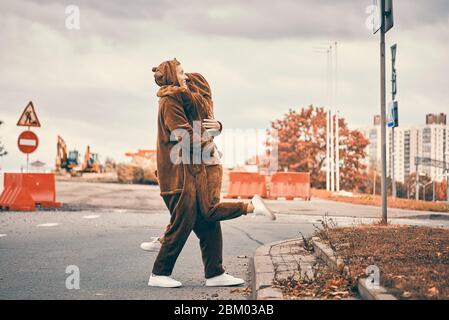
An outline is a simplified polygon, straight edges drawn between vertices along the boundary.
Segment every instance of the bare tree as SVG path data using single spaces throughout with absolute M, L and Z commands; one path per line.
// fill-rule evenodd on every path
M 2 143 L 1 138 L 0 136 L 0 157 L 2 157 L 8 154 L 7 153 L 7 152 L 5 148 Z M 0 120 L 0 127 L 3 123 L 4 122 Z

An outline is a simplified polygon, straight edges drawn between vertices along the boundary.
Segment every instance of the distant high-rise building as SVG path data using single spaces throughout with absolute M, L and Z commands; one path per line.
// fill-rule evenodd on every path
M 426 125 L 434 125 L 432 124 L 441 125 L 446 125 L 446 114 L 442 113 L 438 114 L 427 114 L 426 117 Z
M 446 123 L 446 114 L 441 113 L 437 115 L 430 114 L 426 115 L 426 125 L 412 128 L 399 127 L 395 128 L 395 138 L 393 143 L 392 138 L 391 130 L 387 128 L 387 139 L 386 143 L 387 153 L 387 176 L 391 176 L 392 168 L 394 164 L 395 180 L 399 182 L 404 182 L 408 176 L 416 171 L 415 156 L 447 162 L 449 162 L 449 127 Z M 374 120 L 374 126 L 368 129 L 364 130 L 366 138 L 370 141 L 367 148 L 368 160 L 367 162 L 368 168 L 380 172 L 381 143 L 380 138 L 380 122 L 376 122 L 380 117 L 375 115 Z M 433 180 L 441 182 L 444 178 L 444 170 L 440 168 L 423 166 L 419 168 L 420 173 L 427 175 Z M 394 163 L 391 163 L 392 143 L 395 151 Z
M 375 115 L 373 118 L 373 122 L 374 126 L 380 126 L 381 122 L 381 118 L 380 115 Z

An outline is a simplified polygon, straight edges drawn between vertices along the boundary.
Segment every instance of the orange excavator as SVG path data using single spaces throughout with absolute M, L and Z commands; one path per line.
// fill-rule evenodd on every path
M 85 172 L 99 173 L 103 172 L 103 166 L 100 164 L 98 154 L 90 152 L 90 148 L 88 145 L 85 155 L 84 159 L 84 163 L 81 163 L 80 157 L 80 153 L 75 149 L 67 152 L 67 146 L 65 142 L 62 137 L 58 135 L 57 146 L 56 169 L 57 172 L 60 172 L 64 170 L 69 173 L 73 176 L 78 176 Z
M 100 163 L 99 161 L 99 157 L 97 153 L 91 153 L 90 150 L 90 146 L 87 146 L 87 148 L 84 159 L 85 159 L 83 164 L 82 167 L 82 171 L 84 172 L 99 173 L 103 172 L 103 167 Z
M 72 150 L 67 153 L 67 146 L 65 142 L 58 134 L 57 143 L 56 172 L 60 172 L 64 170 L 72 175 L 78 175 L 81 170 L 79 155 L 79 152 L 76 150 Z

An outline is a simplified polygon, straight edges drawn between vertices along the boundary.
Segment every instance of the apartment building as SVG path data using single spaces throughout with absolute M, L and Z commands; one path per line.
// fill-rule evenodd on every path
M 410 174 L 416 172 L 415 156 L 442 161 L 449 162 L 449 126 L 447 126 L 445 114 L 428 114 L 426 117 L 426 124 L 422 126 L 408 128 L 406 127 L 399 127 L 395 128 L 394 141 L 392 141 L 392 130 L 387 127 L 387 139 L 386 143 L 387 153 L 387 176 L 391 176 L 393 167 L 394 166 L 395 181 L 404 182 Z M 374 116 L 373 127 L 363 130 L 370 143 L 367 148 L 368 159 L 366 162 L 369 168 L 380 172 L 381 163 L 380 116 Z M 445 179 L 444 173 L 444 169 L 440 168 L 420 166 L 419 172 L 428 176 L 433 180 L 438 181 Z M 393 142 L 394 146 L 395 156 L 393 162 L 391 157 Z

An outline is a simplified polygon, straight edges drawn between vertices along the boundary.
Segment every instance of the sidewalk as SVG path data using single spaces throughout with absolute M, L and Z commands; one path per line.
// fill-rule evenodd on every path
M 253 298 L 260 300 L 287 300 L 338 299 L 356 299 L 357 295 L 349 290 L 350 284 L 340 277 L 327 266 L 308 247 L 310 243 L 306 243 L 301 239 L 292 239 L 284 241 L 278 242 L 259 247 L 256 251 L 254 259 L 254 277 Z

